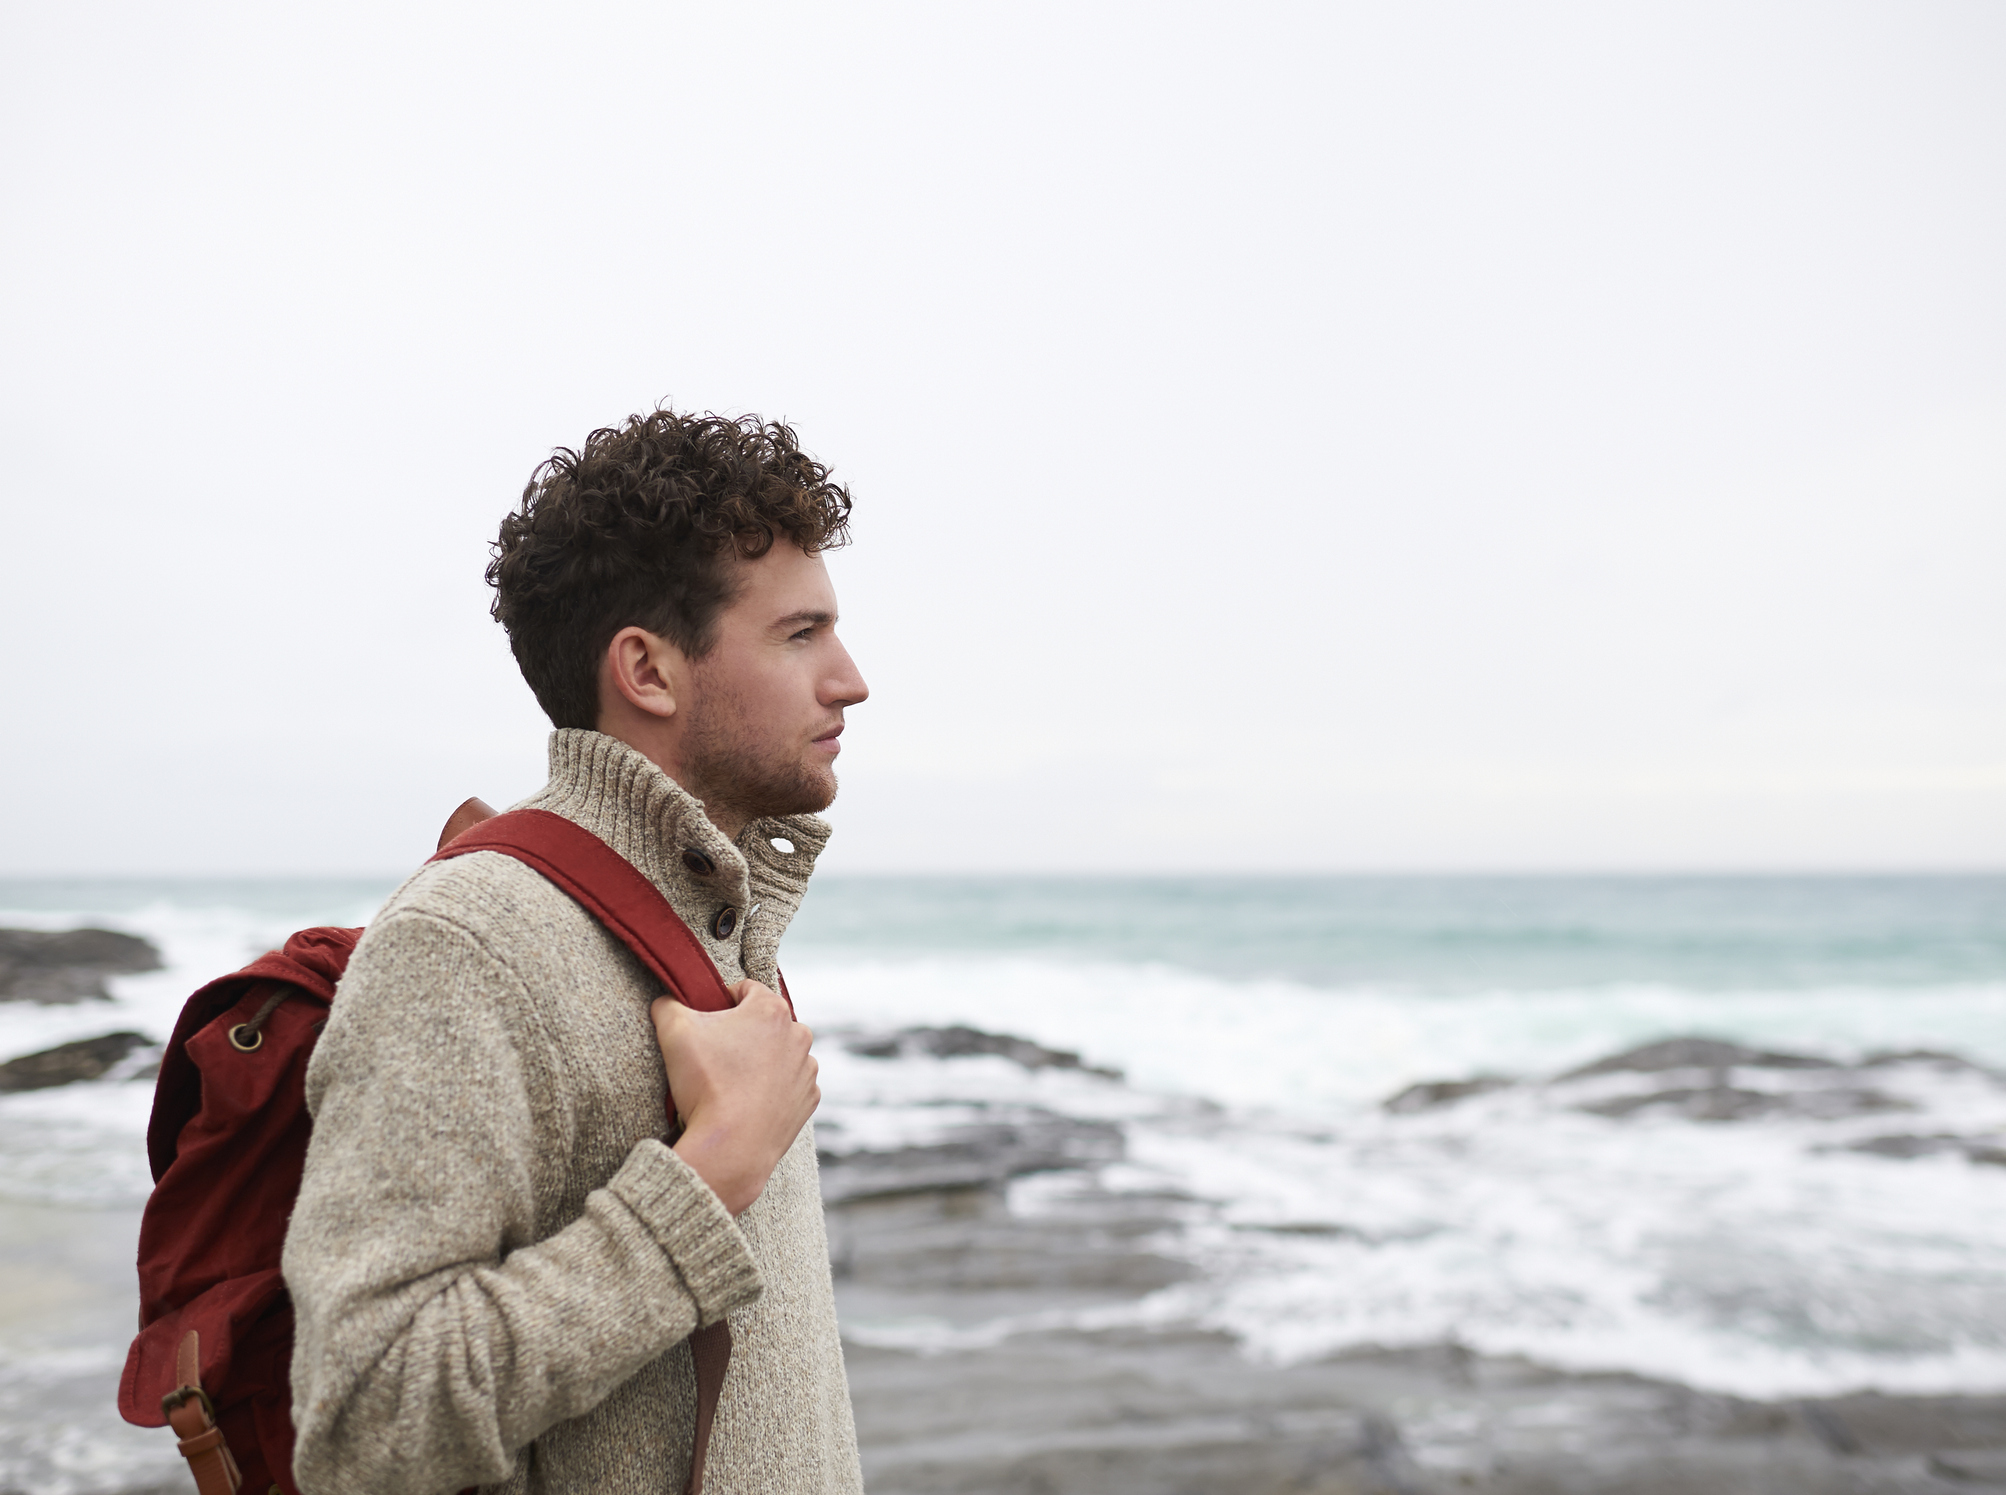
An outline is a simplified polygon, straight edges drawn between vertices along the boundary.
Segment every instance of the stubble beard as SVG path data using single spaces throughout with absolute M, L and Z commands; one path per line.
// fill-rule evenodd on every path
M 698 715 L 691 725 L 683 759 L 692 782 L 685 787 L 703 801 L 712 818 L 739 818 L 748 823 L 757 819 L 822 811 L 835 800 L 838 784 L 832 765 L 817 767 L 805 762 L 798 747 L 792 751 L 758 739 L 743 723 L 728 701 Z

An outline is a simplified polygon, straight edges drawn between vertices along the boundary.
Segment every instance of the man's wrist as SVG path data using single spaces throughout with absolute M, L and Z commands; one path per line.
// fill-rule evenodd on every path
M 758 1185 L 748 1178 L 743 1163 L 732 1157 L 725 1136 L 718 1130 L 706 1126 L 700 1121 L 687 1127 L 672 1149 L 713 1192 L 734 1217 L 750 1205 L 760 1192 Z

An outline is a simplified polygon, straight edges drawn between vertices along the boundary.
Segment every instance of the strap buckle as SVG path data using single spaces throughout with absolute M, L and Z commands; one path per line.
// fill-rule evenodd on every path
M 216 1416 L 215 1406 L 206 1391 L 198 1385 L 181 1385 L 163 1396 L 161 1404 L 163 1415 L 169 1417 L 192 1397 L 198 1399 L 206 1415 L 213 1424 Z

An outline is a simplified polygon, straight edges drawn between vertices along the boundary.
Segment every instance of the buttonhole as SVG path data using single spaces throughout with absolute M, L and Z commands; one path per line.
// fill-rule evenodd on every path
M 769 842 L 773 847 L 784 854 L 793 854 L 797 848 L 790 839 L 783 837 L 772 837 Z

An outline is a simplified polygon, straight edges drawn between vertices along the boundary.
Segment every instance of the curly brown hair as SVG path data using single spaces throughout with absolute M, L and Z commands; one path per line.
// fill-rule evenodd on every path
M 490 612 L 507 630 L 513 655 L 540 705 L 557 728 L 597 725 L 599 659 L 616 633 L 631 624 L 668 639 L 692 659 L 703 656 L 714 643 L 715 622 L 736 594 L 736 561 L 762 557 L 781 536 L 812 554 L 847 543 L 851 497 L 823 465 L 801 451 L 791 427 L 752 416 L 685 415 L 661 409 L 591 433 L 579 450 L 560 448 L 534 471 L 517 508 L 504 518 L 485 577 L 495 590 Z

